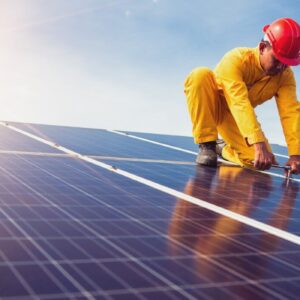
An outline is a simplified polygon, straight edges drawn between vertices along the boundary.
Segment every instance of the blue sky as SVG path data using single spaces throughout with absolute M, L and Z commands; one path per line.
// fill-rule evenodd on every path
M 255 47 L 262 36 L 262 27 L 280 17 L 288 16 L 299 21 L 300 1 L 259 0 L 245 1 L 228 1 L 133 0 L 114 1 L 91 0 L 0 0 L 0 119 L 14 121 L 115 129 L 185 135 L 191 135 L 191 128 L 183 92 L 183 82 L 188 73 L 197 66 L 206 66 L 213 68 L 228 50 L 238 46 Z M 256 110 L 260 123 L 271 142 L 285 144 L 273 99 Z M 293 69 L 299 82 L 299 67 Z

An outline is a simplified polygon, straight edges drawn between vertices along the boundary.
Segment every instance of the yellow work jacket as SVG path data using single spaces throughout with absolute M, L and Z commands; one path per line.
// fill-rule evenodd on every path
M 286 68 L 283 72 L 274 76 L 266 76 L 260 64 L 259 57 L 259 47 L 255 48 L 235 48 L 227 53 L 216 67 L 214 71 L 219 90 L 220 90 L 221 99 L 225 99 L 241 133 L 249 145 L 255 143 L 264 141 L 264 136 L 254 111 L 256 106 L 275 96 L 279 114 L 288 148 L 289 155 L 300 155 L 300 104 L 297 100 L 296 89 L 296 84 L 293 72 L 290 67 Z

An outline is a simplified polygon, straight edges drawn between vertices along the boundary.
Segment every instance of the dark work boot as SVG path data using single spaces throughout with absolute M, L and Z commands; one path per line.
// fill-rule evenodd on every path
M 216 146 L 216 142 L 214 141 L 210 142 L 202 143 L 199 144 L 199 151 L 198 155 L 196 159 L 197 164 L 202 165 L 210 166 L 212 167 L 216 167 L 217 165 L 217 159 Z

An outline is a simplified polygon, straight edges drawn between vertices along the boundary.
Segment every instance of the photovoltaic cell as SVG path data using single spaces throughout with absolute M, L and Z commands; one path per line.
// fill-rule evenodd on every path
M 213 299 L 220 297 L 224 299 L 297 299 L 299 291 L 300 250 L 299 246 L 208 210 L 108 171 L 74 158 L 11 154 L 0 153 L 0 296 L 4 299 L 26 299 L 35 297 L 39 299 Z M 223 166 L 216 170 L 185 164 L 148 163 L 104 160 L 105 162 L 186 193 L 274 226 L 298 234 L 299 225 L 298 181 L 287 188 L 281 184 L 283 179 L 243 169 Z M 116 134 L 115 142 L 121 147 L 128 144 L 123 144 Z M 61 131 L 61 127 L 54 127 L 52 135 L 58 135 L 55 131 Z M 106 146 L 104 138 L 102 147 Z

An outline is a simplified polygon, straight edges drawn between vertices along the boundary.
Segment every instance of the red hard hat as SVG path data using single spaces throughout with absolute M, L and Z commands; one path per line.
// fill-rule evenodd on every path
M 263 29 L 269 40 L 272 45 L 273 50 L 275 55 L 278 60 L 284 64 L 291 66 L 295 66 L 300 64 L 300 27 L 298 23 L 292 19 L 288 18 L 281 18 L 268 25 L 266 25 Z

